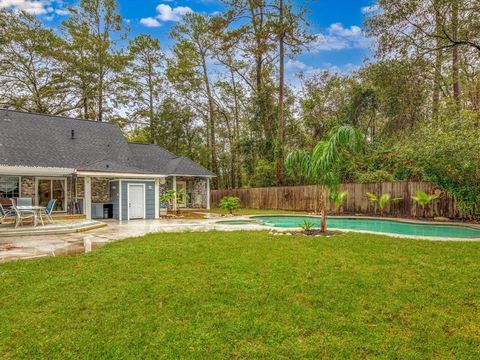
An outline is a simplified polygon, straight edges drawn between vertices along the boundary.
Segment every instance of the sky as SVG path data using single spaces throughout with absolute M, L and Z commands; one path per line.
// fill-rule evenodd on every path
M 308 17 L 311 26 L 310 31 L 318 36 L 316 41 L 309 50 L 302 53 L 295 59 L 289 59 L 286 64 L 287 79 L 292 81 L 300 71 L 307 75 L 318 70 L 328 69 L 339 72 L 348 73 L 358 68 L 366 58 L 371 57 L 371 43 L 364 35 L 362 24 L 363 17 L 374 8 L 374 0 L 325 0 L 307 1 L 293 0 L 298 4 L 307 5 L 310 13 Z M 147 33 L 159 38 L 164 49 L 168 50 L 173 45 L 168 35 L 170 29 L 186 12 L 195 12 L 207 14 L 214 14 L 224 8 L 220 0 L 118 0 L 121 15 L 130 29 L 130 37 L 142 33 Z M 0 0 L 0 8 L 21 9 L 38 16 L 45 25 L 55 28 L 60 22 L 68 16 L 67 8 L 76 4 L 78 0 Z

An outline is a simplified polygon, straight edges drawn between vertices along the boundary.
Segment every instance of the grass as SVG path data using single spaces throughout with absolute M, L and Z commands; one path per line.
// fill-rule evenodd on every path
M 264 232 L 210 232 L 206 233 L 157 234 L 110 244 L 103 248 L 84 255 L 14 262 L 0 265 L 0 358 L 107 359 L 138 358 L 194 359 L 255 358 L 273 359 L 278 358 L 332 358 L 445 359 L 449 358 L 476 359 L 480 358 L 480 289 L 479 280 L 480 243 L 433 242 L 396 239 L 362 234 L 343 234 L 327 238 L 295 236 L 271 236 Z
M 276 209 L 274 210 L 241 208 L 234 211 L 235 216 L 236 215 L 253 215 L 276 214 L 307 214 L 310 212 L 304 211 L 281 210 Z M 228 214 L 229 212 L 220 208 L 213 208 L 209 210 L 209 212 L 219 214 Z

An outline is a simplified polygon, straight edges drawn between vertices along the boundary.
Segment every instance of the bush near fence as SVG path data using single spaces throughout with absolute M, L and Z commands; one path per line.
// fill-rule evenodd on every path
M 400 181 L 398 182 L 389 182 L 365 184 L 350 183 L 341 185 L 340 190 L 349 192 L 347 198 L 342 208 L 342 212 L 346 214 L 375 214 L 375 204 L 369 201 L 366 195 L 367 191 L 378 195 L 389 193 L 394 197 L 402 197 L 402 200 L 389 203 L 384 211 L 384 215 L 397 216 L 422 216 L 422 209 L 410 197 L 420 190 L 430 194 L 439 188 L 428 182 L 416 182 Z M 241 208 L 290 210 L 301 211 L 314 211 L 319 208 L 319 198 L 318 187 L 313 185 L 306 186 L 272 187 L 211 190 L 211 203 L 217 207 L 222 198 L 228 195 L 240 198 Z M 443 191 L 441 197 L 433 202 L 427 212 L 427 217 L 447 217 L 452 218 L 463 217 L 462 213 L 457 209 L 454 198 Z M 331 210 L 335 209 L 332 204 Z

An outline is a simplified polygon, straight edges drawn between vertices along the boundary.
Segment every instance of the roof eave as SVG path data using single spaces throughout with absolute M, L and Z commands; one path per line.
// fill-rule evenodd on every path
M 0 175 L 25 176 L 61 176 L 70 175 L 76 171 L 72 168 L 52 167 L 41 167 L 29 166 L 1 165 L 0 163 Z
M 176 176 L 193 177 L 200 177 L 215 178 L 218 176 L 216 175 L 203 175 L 195 174 L 197 175 L 187 174 L 169 174 L 165 176 Z

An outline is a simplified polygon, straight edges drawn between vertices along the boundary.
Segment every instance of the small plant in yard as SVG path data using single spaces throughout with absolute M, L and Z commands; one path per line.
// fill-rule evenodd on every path
M 348 191 L 339 192 L 335 191 L 331 192 L 330 193 L 329 198 L 335 205 L 335 211 L 336 213 L 340 213 L 340 210 L 347 197 L 348 193 Z
M 303 231 L 308 234 L 312 232 L 313 228 L 315 225 L 315 223 L 311 221 L 307 220 L 304 220 L 303 223 L 299 224 Z
M 387 193 L 383 194 L 379 197 L 378 197 L 374 194 L 370 192 L 366 192 L 367 196 L 371 202 L 377 203 L 379 208 L 380 208 L 380 215 L 383 216 L 385 207 L 390 201 L 396 201 L 404 199 L 400 197 L 396 198 L 391 198 L 391 194 Z
M 166 205 L 172 208 L 175 201 L 176 201 L 177 205 L 185 205 L 186 205 L 185 200 L 188 196 L 184 188 L 181 189 L 177 191 L 173 190 L 168 190 L 161 196 L 160 201 L 161 205 Z M 179 213 L 179 211 L 178 206 L 177 207 L 176 212 Z
M 238 209 L 240 206 L 240 199 L 237 197 L 230 196 L 226 196 L 222 198 L 220 202 L 220 206 L 223 210 L 227 210 L 229 213 L 233 215 L 234 210 Z
M 426 217 L 426 211 L 430 203 L 434 200 L 439 198 L 439 194 L 430 194 L 430 195 L 422 191 L 416 191 L 416 195 L 411 197 L 416 203 L 422 207 L 422 212 L 423 217 Z

